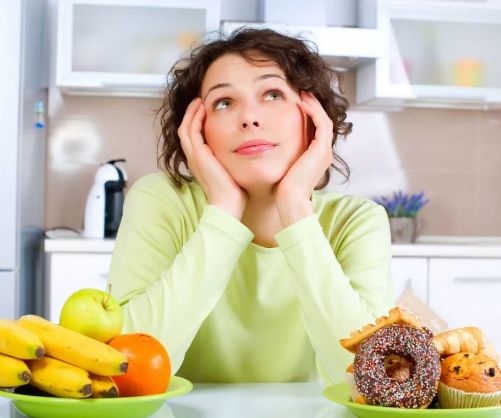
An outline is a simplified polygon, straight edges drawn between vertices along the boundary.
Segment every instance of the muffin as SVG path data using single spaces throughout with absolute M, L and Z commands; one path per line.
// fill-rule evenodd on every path
M 501 401 L 501 370 L 493 359 L 483 354 L 463 353 L 458 353 L 443 359 L 441 366 L 441 374 L 438 391 L 438 395 L 439 403 L 441 408 L 468 408 L 494 406 L 498 406 Z

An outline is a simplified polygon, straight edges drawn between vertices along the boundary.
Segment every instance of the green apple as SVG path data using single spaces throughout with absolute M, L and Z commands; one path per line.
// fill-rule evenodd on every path
M 98 289 L 90 288 L 84 288 L 74 293 L 68 298 L 64 304 L 60 314 L 60 325 L 64 327 L 78 332 L 105 343 L 121 333 L 123 322 L 123 314 L 120 306 L 110 293 Z

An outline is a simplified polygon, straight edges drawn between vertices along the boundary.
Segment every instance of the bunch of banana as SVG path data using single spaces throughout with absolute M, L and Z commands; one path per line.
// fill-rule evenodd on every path
M 95 397 L 118 397 L 118 389 L 110 376 L 126 373 L 128 365 L 126 356 L 109 345 L 50 322 L 37 315 L 25 315 L 14 321 L 0 319 L 0 387 L 15 387 L 27 384 L 55 396 L 76 398 Z
M 37 315 L 26 315 L 19 318 L 17 323 L 22 327 L 37 334 L 40 338 L 45 346 L 46 354 L 51 357 L 81 368 L 89 372 L 102 376 L 109 376 L 126 374 L 128 365 L 127 358 L 121 352 L 106 344 L 84 335 L 51 322 Z

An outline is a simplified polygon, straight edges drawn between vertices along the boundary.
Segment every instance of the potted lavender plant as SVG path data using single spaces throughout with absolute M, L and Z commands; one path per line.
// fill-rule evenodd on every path
M 393 196 L 388 197 L 384 196 L 380 196 L 372 199 L 377 203 L 383 206 L 387 213 L 389 218 L 392 242 L 399 243 L 406 243 L 415 242 L 418 234 L 419 225 L 417 216 L 419 212 L 429 201 L 425 196 L 424 192 L 409 194 L 404 193 L 401 191 L 393 192 Z

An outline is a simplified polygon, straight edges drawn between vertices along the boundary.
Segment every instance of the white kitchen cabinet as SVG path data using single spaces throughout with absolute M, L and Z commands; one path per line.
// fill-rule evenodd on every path
M 394 289 L 395 297 L 398 301 L 406 286 L 410 286 L 414 294 L 424 303 L 428 304 L 428 291 L 427 287 L 428 267 L 428 259 L 423 257 L 393 257 L 391 263 L 392 275 L 394 282 Z
M 244 22 L 235 22 L 227 21 L 222 23 L 221 30 L 224 33 L 229 33 L 241 27 L 261 29 L 267 28 L 289 36 L 298 36 L 314 43 L 318 49 L 319 54 L 321 55 L 334 67 L 345 69 L 352 69 L 365 63 L 372 62 L 383 55 L 383 39 L 380 32 L 376 29 L 344 27 L 320 26 L 303 26 L 274 23 Z
M 501 108 L 501 62 L 498 43 L 501 38 L 501 1 L 463 2 L 410 0 L 360 0 L 360 25 L 377 28 L 381 33 L 385 43 L 383 57 L 357 69 L 357 100 L 358 104 L 406 106 L 467 108 Z
M 218 30 L 219 24 L 220 0 L 59 0 L 57 14 L 57 49 L 54 66 L 55 83 L 63 92 L 77 94 L 99 94 L 137 96 L 159 96 L 166 83 L 167 73 L 171 67 L 190 47 L 195 40 L 207 32 Z
M 429 305 L 438 315 L 448 322 L 450 328 L 469 326 L 476 326 L 482 329 L 497 348 L 501 351 L 501 305 L 500 301 L 501 293 L 501 259 L 465 259 L 443 258 L 431 258 L 429 268 Z
M 56 323 L 59 323 L 59 314 L 64 303 L 69 296 L 76 291 L 82 288 L 95 288 L 106 290 L 108 274 L 111 261 L 112 253 L 65 253 L 53 252 L 47 254 L 47 275 L 48 281 L 46 289 L 46 301 L 45 314 L 48 319 Z

